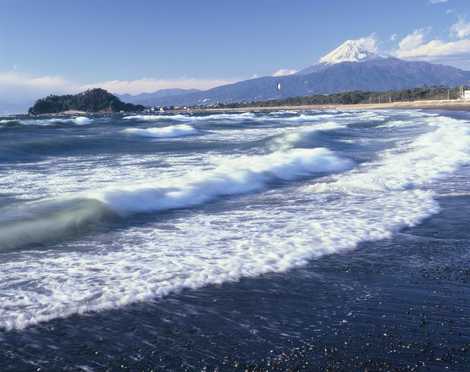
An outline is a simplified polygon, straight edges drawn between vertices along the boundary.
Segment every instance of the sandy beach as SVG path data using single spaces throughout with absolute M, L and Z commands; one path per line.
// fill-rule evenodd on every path
M 427 100 L 425 101 L 399 102 L 386 103 L 335 105 L 313 105 L 291 106 L 250 107 L 228 108 L 215 108 L 193 109 L 189 111 L 196 112 L 257 112 L 279 110 L 330 110 L 334 109 L 339 110 L 362 110 L 393 109 L 418 109 L 441 110 L 470 111 L 470 101 L 460 100 Z

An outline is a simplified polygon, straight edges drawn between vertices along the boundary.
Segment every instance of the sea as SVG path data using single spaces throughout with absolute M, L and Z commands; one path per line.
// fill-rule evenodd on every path
M 269 112 L 192 113 L 151 115 L 94 115 L 75 117 L 40 117 L 10 116 L 0 118 L 0 371 L 268 371 L 272 370 L 345 371 L 470 371 L 470 112 L 453 111 L 395 110 L 285 110 Z

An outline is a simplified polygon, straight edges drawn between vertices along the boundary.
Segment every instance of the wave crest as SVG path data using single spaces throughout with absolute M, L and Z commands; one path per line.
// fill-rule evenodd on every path
M 88 194 L 88 197 L 101 201 L 120 214 L 138 213 L 190 207 L 202 204 L 222 196 L 236 195 L 263 190 L 271 183 L 277 181 L 291 181 L 322 173 L 340 172 L 349 169 L 353 166 L 353 162 L 339 157 L 326 148 L 318 148 L 314 149 L 296 149 L 259 156 L 245 156 L 233 159 L 223 160 L 216 169 L 205 174 L 188 174 L 185 178 L 143 187 L 126 187 Z
M 170 138 L 188 136 L 194 135 L 198 133 L 196 129 L 188 125 L 183 124 L 179 125 L 157 128 L 128 128 L 122 131 L 125 133 L 138 136 L 146 137 L 163 138 Z

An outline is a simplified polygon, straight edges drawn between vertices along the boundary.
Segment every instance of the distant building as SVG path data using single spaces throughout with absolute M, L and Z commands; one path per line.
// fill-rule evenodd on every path
M 463 93 L 462 97 L 465 101 L 466 100 L 470 101 L 470 90 L 464 90 Z

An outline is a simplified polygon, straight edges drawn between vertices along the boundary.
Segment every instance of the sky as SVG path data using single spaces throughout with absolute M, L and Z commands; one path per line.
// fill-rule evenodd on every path
M 316 63 L 323 56 L 348 39 L 365 39 L 377 53 L 403 58 L 443 63 L 470 70 L 470 0 L 200 0 L 0 0 L 0 101 L 13 103 L 34 98 L 51 93 L 72 93 L 98 85 L 118 94 L 150 92 L 165 88 L 195 88 L 202 89 L 259 76 L 287 74 Z

